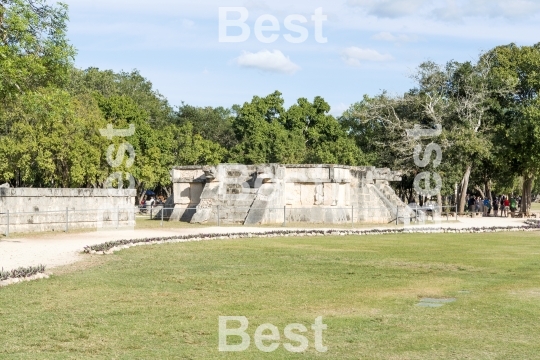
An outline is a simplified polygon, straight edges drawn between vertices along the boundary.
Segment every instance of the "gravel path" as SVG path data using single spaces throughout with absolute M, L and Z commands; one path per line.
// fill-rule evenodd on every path
M 155 237 L 162 237 L 206 233 L 226 233 L 237 232 L 252 233 L 276 230 L 291 229 L 282 227 L 276 228 L 222 227 L 208 227 L 188 229 L 184 228 L 172 229 L 147 229 L 124 231 L 109 231 L 74 233 L 60 233 L 35 235 L 30 237 L 10 239 L 4 239 L 0 241 L 0 269 L 9 270 L 23 266 L 35 266 L 41 264 L 46 265 L 48 269 L 76 262 L 80 259 L 81 253 L 85 246 L 93 245 L 115 240 Z M 422 227 L 464 228 L 477 227 L 506 226 L 516 226 L 525 224 L 523 219 L 500 218 L 460 218 L 459 222 L 449 223 L 444 222 L 438 225 L 427 225 Z M 372 228 L 381 228 L 379 225 Z M 316 228 L 322 231 L 323 228 Z

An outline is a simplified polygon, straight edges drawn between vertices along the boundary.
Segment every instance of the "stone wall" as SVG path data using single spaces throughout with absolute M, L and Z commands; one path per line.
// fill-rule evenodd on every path
M 125 189 L 49 189 L 27 188 L 0 188 L 0 230 L 5 234 L 9 211 L 10 233 L 23 232 L 64 231 L 66 227 L 66 213 L 69 229 L 79 229 L 88 228 L 105 229 L 131 227 L 135 225 L 135 201 L 136 191 Z
M 354 167 L 334 165 L 292 165 L 270 164 L 256 165 L 222 164 L 213 167 L 194 166 L 174 168 L 171 173 L 174 186 L 174 197 L 175 209 L 169 219 L 199 223 L 218 223 L 230 223 L 251 225 L 258 224 L 274 224 L 303 222 L 337 224 L 366 222 L 377 223 L 385 223 L 396 219 L 396 214 L 408 214 L 410 210 L 395 194 L 388 182 L 401 180 L 399 174 L 388 169 L 377 169 L 373 167 Z

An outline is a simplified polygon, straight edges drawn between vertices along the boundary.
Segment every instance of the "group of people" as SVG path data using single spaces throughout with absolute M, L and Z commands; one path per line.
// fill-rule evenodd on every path
M 159 196 L 155 199 L 151 196 L 144 196 L 140 203 L 140 211 L 144 213 L 146 212 L 148 208 L 152 208 L 159 205 L 163 205 L 165 203 L 165 199 L 163 197 Z
M 507 217 L 510 212 L 514 212 L 518 210 L 521 206 L 521 197 L 510 197 L 507 195 L 502 195 L 493 197 L 493 203 L 487 196 L 483 199 L 479 196 L 470 195 L 468 202 L 469 212 L 482 212 L 484 216 L 492 216 L 491 213 L 493 209 L 493 216 L 498 217 L 500 212 L 500 217 Z

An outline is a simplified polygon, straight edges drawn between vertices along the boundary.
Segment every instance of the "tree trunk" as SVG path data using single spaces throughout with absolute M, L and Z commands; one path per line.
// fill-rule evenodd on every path
M 521 204 L 521 212 L 528 214 L 526 215 L 530 214 L 532 199 L 532 190 L 534 183 L 534 175 L 528 174 L 530 173 L 525 173 L 523 176 L 524 181 L 523 184 L 523 188 Z
M 468 164 L 466 171 L 461 182 L 460 196 L 459 205 L 459 210 L 460 214 L 465 212 L 465 208 L 467 201 L 467 192 L 469 181 L 470 176 L 472 168 L 472 164 Z
M 480 187 L 476 186 L 475 185 L 475 190 L 477 190 L 480 194 L 480 195 L 483 200 L 486 196 L 486 195 L 482 189 Z
M 443 210 L 442 203 L 442 197 L 440 191 L 437 195 L 437 199 L 438 211 L 439 214 L 442 214 L 442 208 Z
M 491 203 L 493 200 L 492 196 L 491 183 L 491 179 L 486 179 L 485 182 L 485 193 L 486 197 L 490 200 Z
M 453 200 L 454 210 L 457 207 L 459 199 L 458 196 L 458 183 L 455 183 L 454 191 L 454 195 Z
M 145 194 L 145 185 L 146 184 L 142 183 L 137 186 L 137 193 L 139 194 L 136 199 L 136 205 L 140 205 L 141 202 Z

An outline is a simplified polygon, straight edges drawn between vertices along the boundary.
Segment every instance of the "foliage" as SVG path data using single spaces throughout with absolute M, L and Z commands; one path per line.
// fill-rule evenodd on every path
M 44 0 L 0 0 L 0 168 L 0 179 L 14 186 L 61 187 L 102 187 L 114 172 L 132 173 L 140 195 L 145 189 L 158 187 L 170 189 L 170 168 L 176 165 L 216 164 L 221 162 L 258 163 L 331 163 L 349 165 L 371 165 L 402 170 L 404 179 L 398 186 L 403 197 L 413 198 L 412 181 L 420 171 L 438 172 L 443 179 L 442 195 L 452 195 L 459 183 L 462 202 L 467 192 L 482 192 L 489 196 L 491 190 L 504 191 L 515 188 L 517 182 L 529 207 L 535 179 L 540 175 L 540 104 L 540 44 L 520 47 L 514 44 L 499 46 L 479 56 L 478 61 L 462 62 L 450 61 L 444 65 L 428 62 L 421 63 L 413 76 L 415 87 L 401 96 L 391 96 L 385 92 L 375 96 L 365 96 L 336 120 L 330 113 L 330 105 L 320 96 L 310 101 L 302 97 L 287 109 L 279 91 L 230 108 L 195 107 L 184 103 L 175 111 L 165 98 L 136 70 L 129 72 L 90 68 L 83 70 L 72 67 L 75 51 L 66 38 L 68 15 L 65 4 L 51 5 Z M 413 161 L 414 148 L 421 144 L 423 149 L 430 142 L 436 142 L 443 149 L 443 162 L 437 167 L 418 168 Z M 131 144 L 135 151 L 134 164 L 128 163 L 128 154 L 120 155 L 119 163 L 112 167 L 106 156 L 111 144 L 115 153 L 123 142 Z M 135 134 L 127 138 L 106 139 L 98 133 L 109 124 L 120 130 L 135 125 Z M 435 139 L 414 139 L 407 136 L 407 131 L 417 126 L 430 130 L 439 125 L 443 132 Z
M 530 210 L 534 181 L 540 174 L 540 101 L 538 96 L 540 91 L 540 44 L 519 47 L 514 44 L 497 47 L 488 53 L 494 60 L 492 75 L 495 85 L 510 84 L 510 90 L 506 93 L 496 97 L 498 107 L 493 108 L 499 122 L 497 141 L 501 144 L 499 151 L 500 163 L 516 175 L 524 177 L 522 211 L 528 212 Z
M 190 122 L 193 126 L 193 131 L 205 139 L 218 144 L 225 149 L 229 149 L 235 146 L 237 142 L 234 131 L 232 127 L 232 115 L 231 110 L 220 107 L 215 108 L 209 107 L 197 107 L 186 104 L 182 104 L 178 109 L 176 113 L 175 123 L 179 125 L 184 125 Z
M 287 109 L 283 107 L 284 101 L 280 92 L 277 91 L 263 98 L 255 96 L 250 103 L 235 107 L 236 116 L 233 121 L 233 127 L 239 143 L 231 151 L 231 161 L 249 164 L 264 163 L 332 163 L 348 165 L 356 165 L 363 164 L 365 160 L 361 152 L 333 116 L 329 115 L 330 107 L 321 97 L 316 97 L 312 104 L 305 98 L 299 99 L 296 104 Z
M 0 118 L 1 128 L 6 129 L 5 135 L 0 137 L 0 158 L 5 159 L 0 164 L 0 179 L 7 181 L 13 179 L 16 186 L 28 185 L 40 187 L 81 187 L 94 186 L 107 175 L 102 150 L 106 144 L 98 132 L 98 128 L 104 127 L 105 123 L 95 100 L 86 96 L 74 97 L 62 90 L 51 88 L 45 88 L 38 91 L 26 93 L 18 97 L 10 111 Z
M 0 102 L 5 105 L 20 95 L 40 87 L 61 86 L 66 83 L 75 51 L 66 38 L 67 24 L 67 6 L 63 4 L 50 5 L 44 0 L 1 0 L 0 5 Z
M 508 94 L 508 81 L 499 81 L 495 87 L 491 73 L 493 59 L 489 56 L 482 56 L 477 63 L 468 62 L 462 63 L 452 61 L 444 65 L 429 62 L 421 63 L 413 77 L 417 86 L 402 96 L 389 96 L 386 92 L 374 97 L 365 96 L 363 100 L 353 105 L 340 119 L 342 126 L 355 137 L 357 145 L 363 150 L 376 166 L 403 170 L 404 175 L 401 187 L 409 198 L 412 193 L 412 180 L 419 171 L 437 172 L 443 179 L 442 195 L 454 195 L 455 185 L 460 184 L 462 198 L 466 195 L 469 188 L 469 176 L 473 173 L 472 185 L 489 188 L 492 179 L 501 172 L 493 148 L 496 126 L 493 109 L 497 104 L 492 98 Z M 413 161 L 414 148 L 420 144 L 424 148 L 430 142 L 434 142 L 443 149 L 443 160 L 436 169 L 430 165 L 420 170 Z M 407 132 L 416 127 L 433 130 L 436 126 L 442 127 L 442 133 L 435 138 L 414 139 L 407 136 Z
M 95 93 L 107 98 L 115 96 L 124 96 L 129 98 L 142 109 L 146 110 L 147 116 L 147 121 L 151 124 L 153 128 L 160 128 L 170 123 L 173 118 L 174 112 L 168 102 L 158 91 L 154 89 L 152 84 L 149 80 L 145 78 L 136 70 L 129 72 L 122 71 L 117 73 L 110 70 L 100 70 L 97 68 L 90 68 L 83 70 L 72 68 L 70 72 L 70 80 L 67 88 L 70 93 L 75 94 Z

